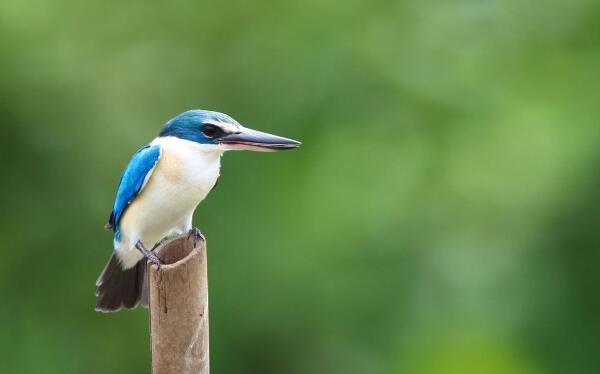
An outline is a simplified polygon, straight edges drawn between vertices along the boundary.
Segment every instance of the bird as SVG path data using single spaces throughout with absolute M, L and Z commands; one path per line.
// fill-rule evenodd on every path
M 187 233 L 202 237 L 200 231 L 192 227 L 193 214 L 199 204 L 215 186 L 220 176 L 221 157 L 226 151 L 235 150 L 266 151 L 282 151 L 298 147 L 301 142 L 244 127 L 230 116 L 216 111 L 194 109 L 182 113 L 167 121 L 157 137 L 134 153 L 121 176 L 112 210 L 105 228 L 113 232 L 113 252 L 96 282 L 96 310 L 102 312 L 112 312 L 124 309 L 134 309 L 139 305 L 148 306 L 146 265 L 148 260 L 160 266 L 160 260 L 153 250 L 161 240 L 171 235 Z

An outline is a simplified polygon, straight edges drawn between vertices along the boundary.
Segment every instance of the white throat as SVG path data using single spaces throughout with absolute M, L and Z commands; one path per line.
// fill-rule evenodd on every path
M 199 163 L 210 164 L 215 162 L 219 163 L 220 158 L 225 150 L 220 145 L 202 144 L 191 141 L 169 136 L 170 137 L 157 137 L 150 143 L 153 145 L 159 145 L 163 151 L 176 155 L 192 163 Z

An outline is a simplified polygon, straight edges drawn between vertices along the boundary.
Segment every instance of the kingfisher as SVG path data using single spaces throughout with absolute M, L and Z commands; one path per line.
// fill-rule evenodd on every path
M 187 233 L 201 238 L 201 233 L 192 226 L 193 213 L 199 204 L 215 186 L 220 175 L 220 160 L 225 151 L 234 150 L 269 151 L 282 151 L 298 147 L 301 143 L 294 140 L 246 128 L 226 114 L 205 110 L 189 110 L 167 121 L 159 135 L 150 143 L 141 147 L 131 158 L 120 179 L 114 203 L 106 228 L 113 232 L 113 252 L 96 283 L 96 311 L 108 312 L 136 308 L 139 304 L 148 307 L 146 265 L 147 259 L 160 266 L 160 259 L 153 251 L 164 238 L 171 235 Z

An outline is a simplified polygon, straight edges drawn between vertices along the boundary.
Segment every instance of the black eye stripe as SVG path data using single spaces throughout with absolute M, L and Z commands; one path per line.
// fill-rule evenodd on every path
M 202 133 L 206 136 L 210 138 L 214 138 L 219 136 L 222 135 L 223 131 L 221 128 L 215 125 L 211 124 L 204 124 L 202 128 Z

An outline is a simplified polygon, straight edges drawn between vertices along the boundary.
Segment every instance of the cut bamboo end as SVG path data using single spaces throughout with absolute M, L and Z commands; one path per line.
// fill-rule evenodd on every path
M 151 334 L 152 374 L 209 374 L 209 333 L 206 247 L 205 242 L 186 235 L 181 235 L 159 246 L 156 251 L 164 265 L 159 266 L 148 263 L 150 326 Z

